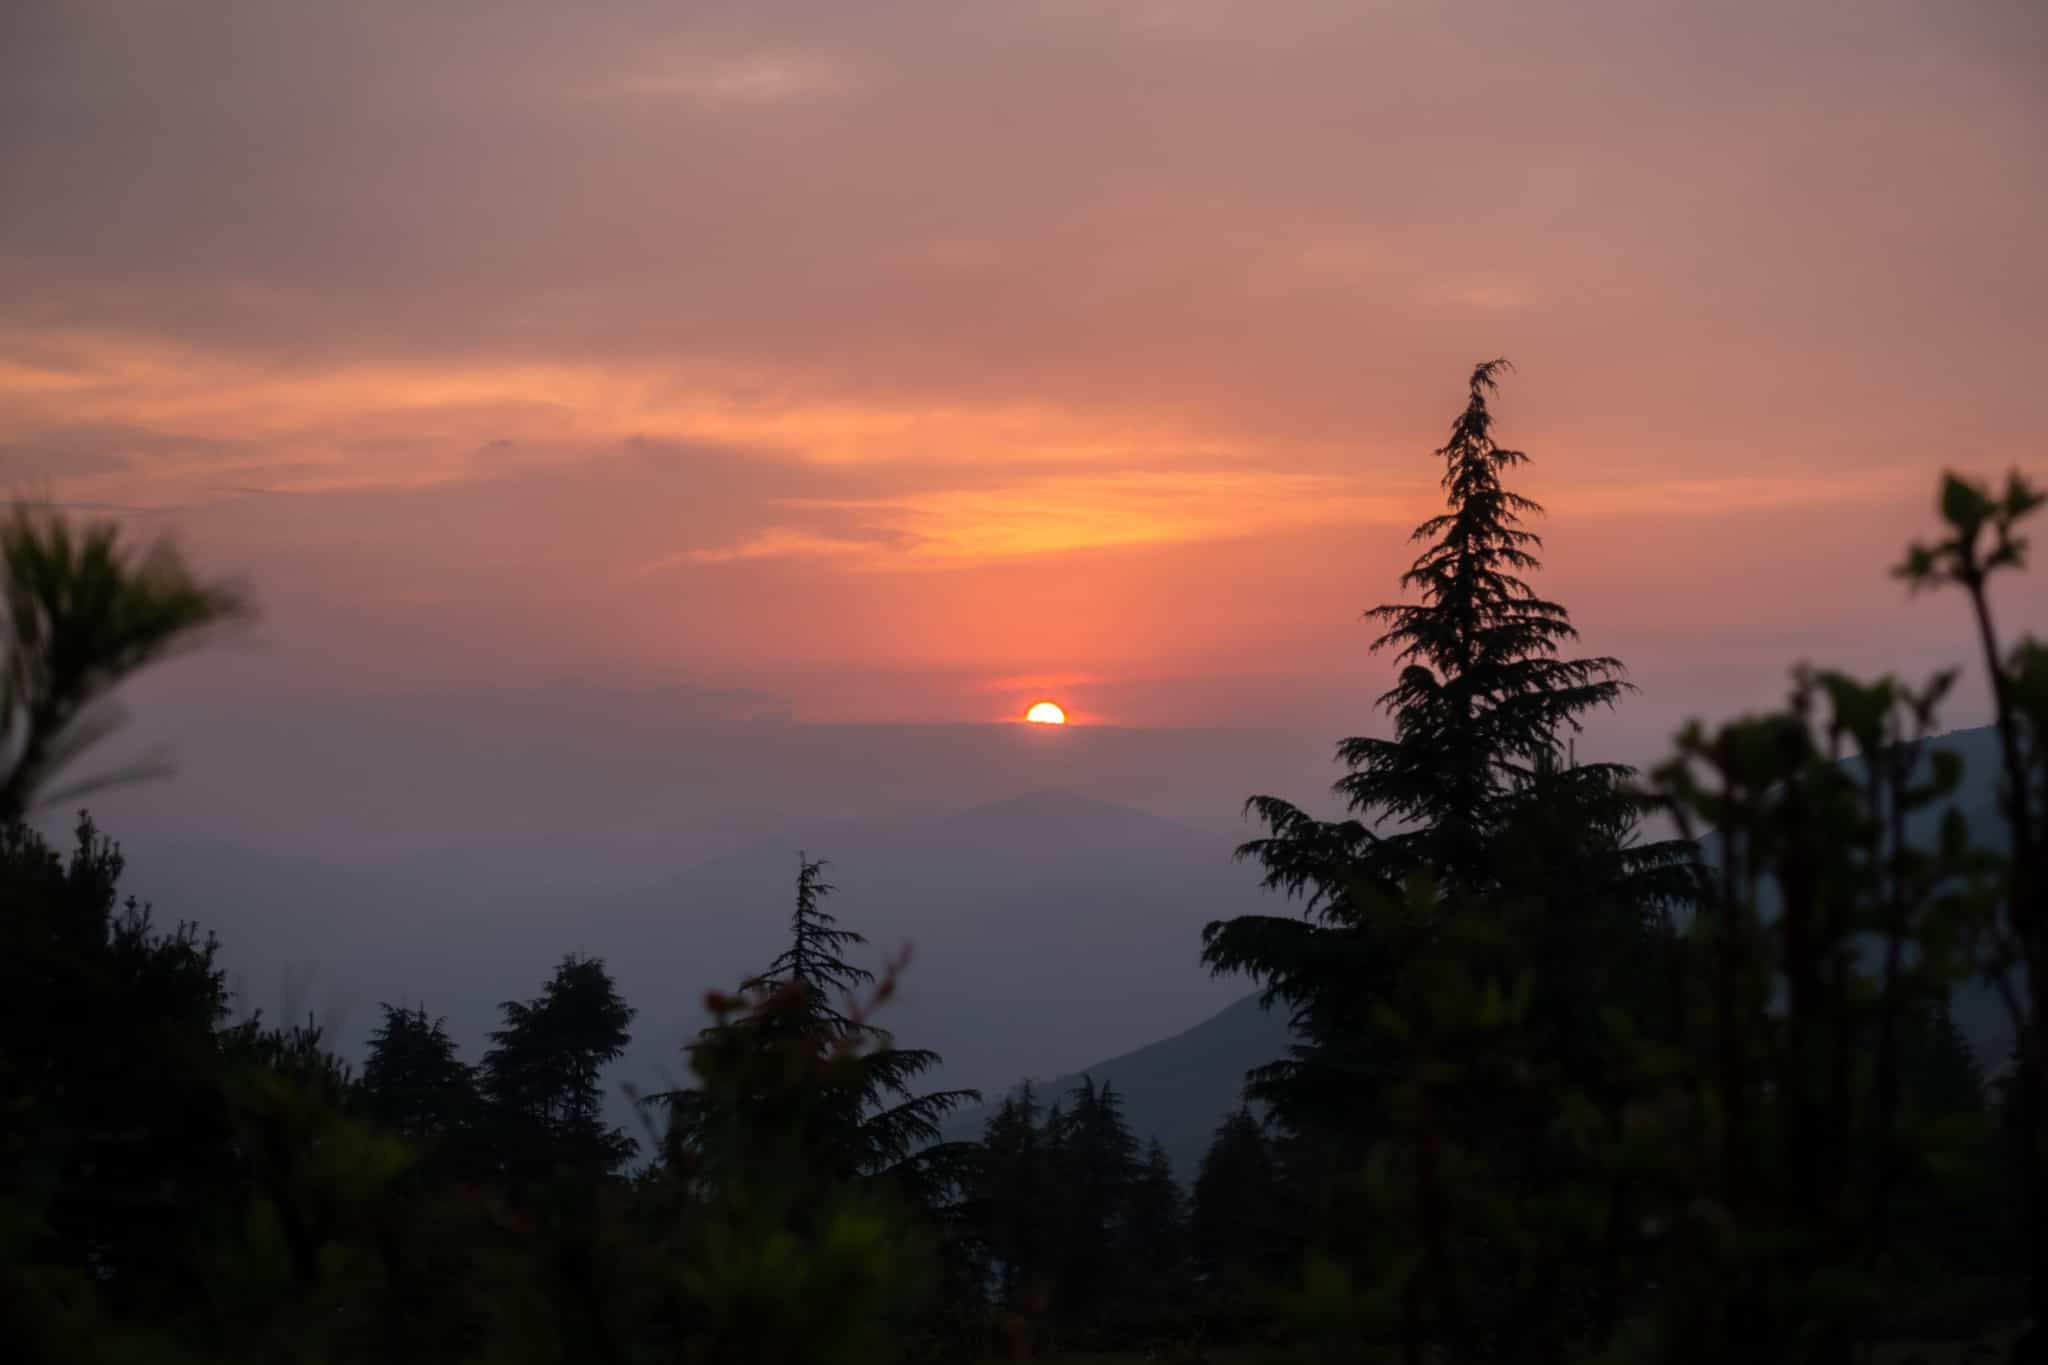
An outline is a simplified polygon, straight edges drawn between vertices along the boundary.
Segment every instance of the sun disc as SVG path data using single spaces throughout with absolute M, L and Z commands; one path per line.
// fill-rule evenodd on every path
M 1040 701 L 1030 706 L 1025 715 L 1025 720 L 1030 723 L 1049 725 L 1064 725 L 1067 719 L 1064 710 L 1058 705 L 1049 701 Z

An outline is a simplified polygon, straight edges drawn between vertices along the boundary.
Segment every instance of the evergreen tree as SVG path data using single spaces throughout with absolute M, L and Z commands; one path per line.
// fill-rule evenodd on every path
M 1560 753 L 1588 710 L 1616 702 L 1627 688 L 1616 659 L 1560 657 L 1576 632 L 1564 607 L 1539 596 L 1520 575 L 1536 568 L 1540 539 L 1520 522 L 1539 505 L 1503 487 L 1501 475 L 1528 457 L 1496 443 L 1489 403 L 1505 360 L 1474 368 L 1465 405 L 1439 450 L 1449 510 L 1418 527 L 1413 538 L 1430 542 L 1401 580 L 1421 600 L 1380 606 L 1366 614 L 1386 627 L 1373 648 L 1393 651 L 1401 671 L 1378 703 L 1393 719 L 1393 737 L 1345 739 L 1337 755 L 1351 771 L 1335 785 L 1354 816 L 1328 823 L 1277 797 L 1255 796 L 1248 804 L 1269 829 L 1238 852 L 1264 866 L 1266 886 L 1305 898 L 1306 917 L 1244 916 L 1205 929 L 1204 960 L 1214 972 L 1246 972 L 1291 1008 L 1300 1043 L 1286 1060 L 1254 1073 L 1253 1091 L 1289 1123 L 1322 1122 L 1350 1132 L 1372 1131 L 1386 1067 L 1366 1043 L 1399 965 L 1380 919 L 1408 896 L 1407 882 L 1425 875 L 1438 894 L 1497 909 L 1531 895 L 1556 901 L 1543 927 L 1542 966 L 1557 968 L 1557 1014 L 1587 1020 L 1586 993 L 1566 986 L 1585 977 L 1585 934 L 1642 925 L 1652 902 L 1685 894 L 1690 849 L 1680 843 L 1636 844 L 1636 804 L 1621 785 L 1631 774 L 1622 765 L 1561 763 Z
M 1373 1159 L 1379 1213 L 1329 1227 L 1354 1256 L 1391 1253 L 1373 1219 L 1406 1229 L 1415 1256 L 1394 1311 L 1412 1354 L 1426 1333 L 1456 1332 L 1467 1350 L 1507 1335 L 1555 1340 L 1565 1330 L 1545 1256 L 1516 1264 L 1544 1219 L 1564 1229 L 1584 1222 L 1564 1193 L 1586 1168 L 1559 1119 L 1570 1095 L 1608 1082 L 1607 1010 L 1642 998 L 1645 952 L 1669 927 L 1664 908 L 1691 894 L 1693 849 L 1681 842 L 1642 844 L 1635 835 L 1642 804 L 1621 765 L 1576 763 L 1569 749 L 1587 711 L 1614 704 L 1628 689 L 1617 659 L 1565 655 L 1576 634 L 1566 609 L 1528 586 L 1541 542 L 1521 521 L 1541 508 L 1502 485 L 1503 474 L 1528 458 L 1497 443 L 1490 405 L 1504 360 L 1473 370 L 1466 404 L 1439 450 L 1448 509 L 1415 530 L 1425 546 L 1401 581 L 1418 598 L 1367 612 L 1384 630 L 1372 647 L 1394 653 L 1396 681 L 1377 701 L 1392 721 L 1392 736 L 1349 738 L 1336 751 L 1349 772 L 1335 784 L 1351 816 L 1327 822 L 1272 796 L 1247 803 L 1269 830 L 1238 853 L 1263 865 L 1265 886 L 1305 900 L 1303 917 L 1247 916 L 1207 926 L 1203 958 L 1213 972 L 1245 972 L 1261 982 L 1267 1002 L 1285 1001 L 1298 1039 L 1287 1058 L 1252 1072 L 1248 1091 L 1299 1137 L 1321 1130 L 1313 1149 Z M 1462 1205 L 1490 1222 L 1457 1232 Z M 1490 1288 L 1475 1299 L 1458 1288 L 1476 1275 Z M 1340 1165 L 1327 1176 L 1358 1184 Z M 1467 1172 L 1455 1190 L 1446 1172 Z
M 1005 1098 L 986 1122 L 967 1205 L 974 1226 L 993 1263 L 997 1302 L 1017 1312 L 1042 1310 L 1054 1233 L 1051 1216 L 1054 1190 L 1042 1113 L 1029 1081 Z
M 1595 707 L 1613 705 L 1625 688 L 1618 659 L 1559 657 L 1560 647 L 1577 637 L 1565 607 L 1539 597 L 1519 575 L 1536 568 L 1540 537 L 1522 527 L 1521 516 L 1542 511 L 1536 503 L 1503 487 L 1500 475 L 1528 458 L 1495 442 L 1489 401 L 1508 362 L 1496 359 L 1473 369 L 1466 404 L 1436 456 L 1444 461 L 1448 511 L 1419 525 L 1412 539 L 1431 541 L 1401 580 L 1421 601 L 1377 606 L 1366 614 L 1386 627 L 1372 648 L 1392 651 L 1401 671 L 1378 703 L 1394 720 L 1393 738 L 1357 737 L 1341 742 L 1338 756 L 1352 771 L 1336 785 L 1352 810 L 1396 829 L 1360 840 L 1363 865 L 1385 885 L 1417 869 L 1428 869 L 1446 891 L 1491 885 L 1491 838 L 1519 780 Z M 1285 883 L 1295 865 L 1283 856 L 1266 864 Z
M 1185 1303 L 1189 1288 L 1187 1201 L 1174 1175 L 1165 1148 L 1155 1139 L 1148 1144 L 1126 1196 L 1122 1247 L 1128 1272 L 1123 1311 L 1141 1323 L 1160 1323 Z
M 1054 1155 L 1060 1214 L 1053 1311 L 1067 1325 L 1098 1324 L 1117 1303 L 1129 1280 L 1129 1264 L 1117 1251 L 1127 1238 L 1132 1192 L 1141 1174 L 1137 1143 L 1123 1116 L 1121 1098 L 1108 1082 L 1099 1086 L 1086 1075 L 1068 1095 L 1069 1107 L 1054 1109 L 1047 1119 L 1047 1142 Z
M 1086 1074 L 1069 1094 L 1070 1108 L 1058 1113 L 1051 1127 L 1064 1167 L 1072 1198 L 1088 1240 L 1102 1247 L 1114 1242 L 1125 1218 L 1127 1197 L 1140 1172 L 1139 1147 L 1124 1118 L 1121 1099 L 1110 1082 L 1098 1085 Z
M 833 1011 L 846 1025 L 836 1044 L 796 1022 L 811 1008 L 803 991 L 788 982 L 731 995 L 714 991 L 706 1000 L 715 1022 L 688 1051 L 696 1088 L 666 1096 L 677 1117 L 668 1159 L 637 1188 L 676 1200 L 675 1217 L 664 1225 L 681 1234 L 680 1280 L 689 1293 L 674 1309 L 683 1329 L 679 1341 L 660 1339 L 651 1355 L 704 1361 L 874 1361 L 909 1358 L 900 1342 L 915 1313 L 945 1278 L 931 1273 L 943 1222 L 907 1205 L 895 1171 L 861 1177 L 835 1159 L 845 1098 L 864 1091 L 863 1045 L 884 1035 L 869 1024 L 874 1012 L 893 992 L 897 968 L 894 963 L 873 987 Z M 969 1273 L 953 1285 L 958 1301 L 980 1287 Z M 926 1316 L 923 1331 L 944 1338 L 945 1328 Z
M 382 1021 L 371 1039 L 360 1086 L 365 1113 L 415 1141 L 446 1138 L 475 1120 L 478 1101 L 474 1072 L 459 1060 L 453 1039 L 446 1033 L 444 1017 L 429 1017 L 423 1006 L 405 1008 L 382 1004 Z
M 563 1168 L 612 1172 L 631 1155 L 637 1144 L 621 1130 L 604 1126 L 600 1071 L 624 1052 L 635 1011 L 623 1002 L 600 959 L 566 955 L 539 997 L 526 1002 L 508 1001 L 501 1005 L 505 1026 L 489 1035 L 494 1045 L 483 1057 L 481 1088 L 508 1172 L 516 1182 Z
M 1198 1271 L 1211 1278 L 1230 1278 L 1249 1272 L 1270 1272 L 1278 1269 L 1275 1219 L 1282 1203 L 1278 1169 L 1266 1133 L 1247 1107 L 1241 1106 L 1219 1125 L 1201 1163 L 1194 1187 L 1190 1226 L 1190 1243 Z
M 1125 1241 L 1133 1258 L 1143 1265 L 1176 1266 L 1184 1254 L 1186 1204 L 1163 1145 L 1155 1139 L 1148 1143 L 1130 1190 Z
M 918 1093 L 913 1082 L 943 1060 L 932 1050 L 898 1048 L 889 1032 L 848 1014 L 842 1004 L 856 991 L 875 983 L 875 974 L 846 960 L 846 952 L 867 942 L 858 932 L 841 928 L 823 902 L 835 889 L 822 878 L 824 863 L 800 856 L 789 944 L 747 988 L 751 994 L 781 997 L 776 1008 L 749 1011 L 707 1032 L 694 1045 L 784 1051 L 808 1065 L 828 1056 L 840 1056 L 846 1065 L 830 1073 L 844 1082 L 789 1097 L 780 1086 L 770 1092 L 801 1103 L 802 1113 L 788 1117 L 800 1130 L 810 1161 L 825 1179 L 887 1178 L 931 1203 L 959 1177 L 962 1149 L 940 1142 L 942 1120 L 954 1107 L 979 1100 L 979 1092 L 963 1089 Z M 692 1090 L 656 1097 L 670 1105 L 672 1150 L 689 1149 L 702 1125 L 735 1118 L 707 1113 L 705 1094 Z M 719 1101 L 729 1105 L 768 1100 L 727 1091 Z

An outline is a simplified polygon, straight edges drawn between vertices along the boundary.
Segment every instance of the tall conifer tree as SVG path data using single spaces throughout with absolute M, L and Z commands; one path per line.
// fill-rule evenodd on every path
M 1054 1183 L 1040 1107 L 1028 1081 L 1004 1099 L 985 1123 L 968 1210 L 988 1254 L 993 1258 L 998 1302 L 1015 1310 L 1026 1305 L 1043 1290 L 1054 1235 L 1050 1207 Z
M 1197 1267 L 1206 1275 L 1227 1277 L 1235 1272 L 1276 1269 L 1276 1222 L 1281 1202 L 1279 1175 L 1266 1134 L 1247 1106 L 1238 1108 L 1218 1127 L 1202 1160 L 1193 1190 L 1189 1232 Z
M 1338 744 L 1337 757 L 1350 771 L 1334 785 L 1352 816 L 1327 822 L 1276 796 L 1254 796 L 1247 806 L 1269 829 L 1238 852 L 1264 866 L 1266 886 L 1306 898 L 1307 917 L 1246 916 L 1207 927 L 1203 960 L 1216 972 L 1244 972 L 1262 981 L 1269 1001 L 1285 1000 L 1304 1040 L 1290 1059 L 1255 1074 L 1255 1090 L 1291 1122 L 1312 1114 L 1338 1126 L 1369 1122 L 1383 1069 L 1356 1049 L 1400 966 L 1375 919 L 1381 907 L 1410 897 L 1405 884 L 1420 874 L 1439 892 L 1477 904 L 1507 904 L 1515 893 L 1550 886 L 1515 887 L 1516 873 L 1548 874 L 1538 862 L 1592 861 L 1609 910 L 1616 887 L 1647 900 L 1678 893 L 1686 850 L 1676 844 L 1636 845 L 1633 809 L 1619 787 L 1630 771 L 1618 765 L 1565 763 L 1559 756 L 1589 710 L 1614 704 L 1628 688 L 1618 659 L 1563 655 L 1577 633 L 1564 606 L 1540 596 L 1523 577 L 1539 566 L 1540 538 L 1521 523 L 1541 507 L 1502 485 L 1503 474 L 1529 457 L 1497 443 L 1490 403 L 1508 362 L 1494 359 L 1471 371 L 1466 404 L 1438 450 L 1448 508 L 1413 532 L 1426 546 L 1401 580 L 1420 600 L 1382 605 L 1365 614 L 1385 628 L 1372 648 L 1392 651 L 1400 672 L 1376 704 L 1392 719 L 1392 737 L 1353 737 Z M 1562 844 L 1537 861 L 1520 856 L 1503 832 L 1529 821 L 1537 805 Z

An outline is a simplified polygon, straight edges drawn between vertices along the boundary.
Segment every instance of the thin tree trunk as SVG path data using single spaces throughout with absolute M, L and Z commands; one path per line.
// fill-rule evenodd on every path
M 1420 1365 L 1425 1358 L 1424 1308 L 1434 1308 L 1434 1326 L 1440 1331 L 1445 1317 L 1447 1270 L 1445 1216 L 1440 1179 L 1438 1142 L 1433 1094 L 1427 1083 L 1419 1087 L 1418 1116 L 1414 1150 L 1415 1212 L 1422 1259 L 1405 1294 L 1404 1360 L 1410 1365 Z
M 2044 1011 L 2048 1011 L 2048 980 L 2044 980 L 2043 906 L 2036 903 L 2038 870 L 2035 865 L 2034 834 L 2027 772 L 2021 758 L 2016 709 L 1990 612 L 1983 572 L 1967 563 L 1963 579 L 1970 597 L 1994 697 L 2006 786 L 2005 803 L 2012 860 L 2007 906 L 2008 921 L 2028 975 L 2029 1018 L 2014 1019 L 2020 1073 L 2017 1077 L 2021 1142 L 2020 1156 L 2022 1240 L 2028 1260 L 2028 1308 L 2037 1332 L 2048 1328 L 2048 1213 L 2043 1201 L 2042 1073 L 2048 1065 L 2041 1038 Z
M 1903 869 L 1905 839 L 1902 783 L 1905 777 L 1893 770 L 1882 788 L 1875 779 L 1874 758 L 1871 797 L 1874 806 L 1885 801 L 1881 839 L 1885 870 L 1886 948 L 1880 1002 L 1879 1031 L 1875 1072 L 1877 1143 L 1877 1164 L 1872 1215 L 1872 1246 L 1883 1251 L 1889 1242 L 1891 1205 L 1896 1183 L 1896 1126 L 1900 1097 L 1898 1046 L 1899 1001 L 1898 988 L 1906 920 Z

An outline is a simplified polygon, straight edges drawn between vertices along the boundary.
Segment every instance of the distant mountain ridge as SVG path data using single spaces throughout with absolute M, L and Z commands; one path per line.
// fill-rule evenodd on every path
M 1216 1127 L 1242 1103 L 1245 1072 L 1283 1057 L 1292 1040 L 1284 1004 L 1263 1010 L 1256 993 L 1243 998 L 1194 1027 L 1151 1044 L 1052 1079 L 1031 1081 L 1037 1101 L 1046 1107 L 1060 1101 L 1086 1077 L 1112 1086 L 1121 1098 L 1127 1124 L 1142 1144 L 1158 1139 L 1183 1184 L 1192 1184 Z M 946 1133 L 951 1138 L 977 1138 L 1000 1097 L 992 1097 L 992 1103 L 954 1115 Z
M 1204 924 L 1257 908 L 1262 899 L 1252 870 L 1232 863 L 1233 837 L 1059 789 L 1038 789 L 937 817 L 816 821 L 653 882 L 604 885 L 600 868 L 582 890 L 468 875 L 462 859 L 415 858 L 342 863 L 215 848 L 135 848 L 128 886 L 166 921 L 189 919 L 219 933 L 230 982 L 269 1017 L 320 1015 L 347 1056 L 358 1059 L 380 1002 L 417 1003 L 446 1016 L 467 1060 L 477 1060 L 501 1001 L 531 996 L 563 952 L 604 956 L 636 1017 L 631 1048 L 606 1081 L 657 1090 L 684 1079 L 683 1047 L 703 1024 L 704 991 L 735 986 L 781 950 L 799 850 L 829 860 L 830 910 L 870 939 L 867 966 L 908 944 L 916 951 L 899 993 L 880 1020 L 909 1045 L 936 1048 L 947 1060 L 940 1082 L 996 1089 L 1027 1073 L 1065 1071 L 1097 1055 L 1123 1053 L 1212 1016 L 1243 988 L 1211 979 L 1198 964 Z

